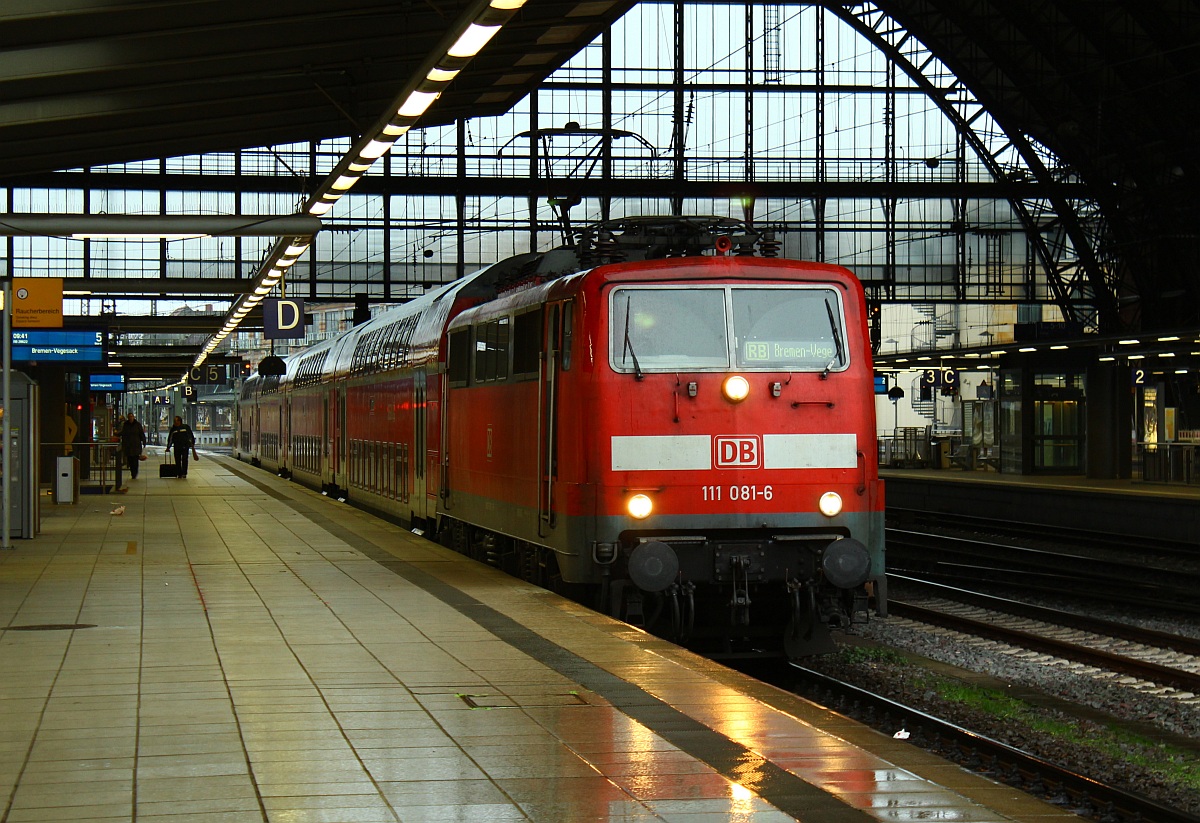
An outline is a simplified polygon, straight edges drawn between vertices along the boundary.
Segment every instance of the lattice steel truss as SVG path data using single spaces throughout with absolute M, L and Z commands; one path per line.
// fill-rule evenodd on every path
M 1004 130 L 943 63 L 872 3 L 836 4 L 721 2 L 642 2 L 508 114 L 413 131 L 339 203 L 311 250 L 290 272 L 286 293 L 316 301 L 343 301 L 362 293 L 374 301 L 401 301 L 502 256 L 557 244 L 586 222 L 636 214 L 691 212 L 737 217 L 775 229 L 787 254 L 841 263 L 856 271 L 877 303 L 973 303 L 1053 306 L 1065 321 L 1094 329 L 1111 322 L 1115 311 L 1113 267 L 1098 256 L 1105 224 L 1087 188 L 1041 144 Z M 27 188 L 0 190 L 0 210 L 169 213 L 290 213 L 346 150 L 349 139 L 63 172 L 33 180 Z M 12 238 L 1 263 L 10 275 L 46 272 L 83 280 L 132 280 L 185 278 L 213 282 L 212 300 L 227 300 L 221 284 L 251 276 L 269 244 L 251 238 L 132 244 Z

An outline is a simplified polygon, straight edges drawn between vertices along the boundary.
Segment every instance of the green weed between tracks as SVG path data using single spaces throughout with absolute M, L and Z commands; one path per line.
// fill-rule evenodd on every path
M 908 684 L 907 689 L 911 692 L 962 706 L 970 711 L 993 719 L 999 726 L 1011 729 L 1024 728 L 1070 745 L 1081 747 L 1159 775 L 1172 784 L 1200 790 L 1200 764 L 1192 752 L 1173 746 L 1146 734 L 1123 727 L 1116 718 L 1109 724 L 1069 717 L 1031 704 L 996 690 L 968 683 L 923 669 L 895 650 L 875 647 L 842 647 L 835 656 L 839 663 L 857 668 L 890 669 Z

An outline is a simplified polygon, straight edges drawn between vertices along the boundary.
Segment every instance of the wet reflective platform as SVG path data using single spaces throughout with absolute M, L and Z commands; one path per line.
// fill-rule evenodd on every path
M 1076 817 L 980 776 L 443 549 L 396 526 L 225 457 L 205 453 L 183 480 L 141 474 L 125 494 L 56 506 L 46 498 L 41 535 L 0 554 L 0 818 L 9 823 L 28 821 L 404 821 L 819 821 L 1069 821 Z

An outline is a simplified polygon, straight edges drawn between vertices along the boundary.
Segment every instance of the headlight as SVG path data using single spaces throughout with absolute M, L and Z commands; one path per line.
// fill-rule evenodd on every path
M 821 513 L 828 517 L 833 517 L 840 513 L 842 509 L 842 499 L 838 493 L 830 491 L 823 494 L 820 499 L 819 506 Z
M 653 504 L 651 500 L 647 495 L 638 493 L 632 496 L 627 502 L 627 508 L 629 515 L 638 520 L 644 519 L 650 515 L 653 509 Z
M 735 403 L 740 402 L 745 399 L 748 395 L 750 388 L 748 381 L 743 377 L 739 375 L 731 375 L 724 381 L 723 388 L 723 392 L 728 400 Z

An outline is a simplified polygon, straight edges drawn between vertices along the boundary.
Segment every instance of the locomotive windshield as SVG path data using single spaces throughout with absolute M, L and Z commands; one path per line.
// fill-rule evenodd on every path
M 722 369 L 785 371 L 839 370 L 847 365 L 841 303 L 835 289 L 807 287 L 623 287 L 614 290 L 611 299 L 611 361 L 615 370 L 629 372 Z

